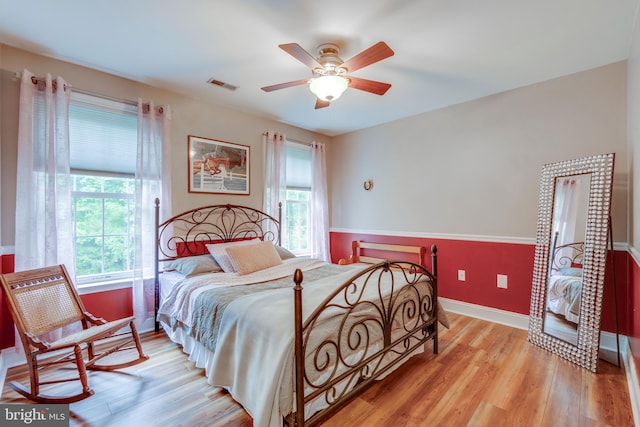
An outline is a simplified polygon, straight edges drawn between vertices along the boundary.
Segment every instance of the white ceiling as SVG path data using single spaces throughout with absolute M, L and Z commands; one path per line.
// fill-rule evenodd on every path
M 627 59 L 638 0 L 315 0 L 0 0 L 0 42 L 5 44 L 179 92 L 331 136 L 379 124 L 518 87 Z M 344 61 L 382 39 L 396 52 L 392 57 L 354 72 L 354 76 L 391 83 L 391 89 L 382 97 L 351 88 L 328 108 L 314 110 L 315 99 L 305 85 L 268 93 L 259 89 L 264 86 L 311 77 L 310 69 L 277 47 L 281 44 L 296 42 L 315 56 L 318 44 L 338 43 Z M 238 87 L 233 91 L 206 83 L 211 77 Z

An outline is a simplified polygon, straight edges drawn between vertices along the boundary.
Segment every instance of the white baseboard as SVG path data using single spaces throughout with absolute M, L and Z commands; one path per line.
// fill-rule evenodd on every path
M 4 355 L 2 351 L 0 351 L 0 399 L 2 394 L 1 390 L 3 390 L 7 372 L 7 368 Z
M 26 364 L 26 359 L 23 353 L 18 351 L 16 347 L 12 347 L 3 350 L 0 352 L 4 357 L 6 364 L 6 368 L 8 369 L 15 366 Z
M 444 309 L 451 312 L 492 322 L 520 329 L 527 330 L 529 322 L 529 316 L 498 309 L 478 305 L 445 298 L 439 296 L 438 300 L 442 305 Z
M 141 324 L 136 324 L 136 327 L 139 334 L 140 334 L 147 332 L 154 331 L 155 329 L 155 322 L 154 318 L 150 318 Z
M 459 301 L 441 297 L 437 299 L 447 311 L 496 323 L 524 330 L 528 330 L 529 320 L 529 316 L 493 308 Z M 600 339 L 600 348 L 605 350 L 616 351 L 617 346 L 615 333 L 602 331 Z M 620 334 L 621 355 L 623 353 L 622 346 L 622 342 L 627 338 Z
M 640 386 L 638 382 L 638 374 L 630 347 L 628 344 L 628 340 L 625 340 L 625 351 L 622 351 L 629 393 L 631 406 L 634 419 L 634 423 L 636 426 L 640 426 Z
M 7 371 L 9 368 L 23 364 L 26 364 L 26 360 L 24 355 L 18 352 L 15 347 L 10 347 L 12 348 L 7 348 L 0 351 L 0 397 L 2 392 L 6 378 Z
M 617 351 L 618 342 L 616 344 L 616 334 L 612 332 L 601 331 L 600 338 L 600 349 L 608 350 L 613 352 Z M 625 350 L 623 348 L 627 341 L 627 337 L 623 335 L 619 335 L 619 340 L 621 358 Z

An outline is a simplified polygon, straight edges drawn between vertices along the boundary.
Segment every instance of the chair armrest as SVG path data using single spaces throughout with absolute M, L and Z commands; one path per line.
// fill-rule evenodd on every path
M 92 323 L 96 325 L 100 325 L 108 322 L 103 318 L 98 318 L 94 316 L 94 315 L 90 313 L 85 311 L 83 314 L 85 317 L 85 319 Z
M 39 339 L 38 337 L 29 332 L 27 332 L 26 334 L 25 332 L 25 337 L 30 341 L 31 345 L 41 350 L 45 350 L 50 347 L 50 343 L 44 340 Z

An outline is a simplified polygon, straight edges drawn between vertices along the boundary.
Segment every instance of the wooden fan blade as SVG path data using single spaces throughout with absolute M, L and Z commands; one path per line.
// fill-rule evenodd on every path
M 293 81 L 282 83 L 261 88 L 264 92 L 269 92 L 282 89 L 299 85 L 306 84 L 308 81 L 308 79 L 303 79 L 299 80 Z
M 318 109 L 328 107 L 330 104 L 330 102 L 322 100 L 318 98 L 316 98 L 315 110 L 316 109 Z
M 322 68 L 322 65 L 317 62 L 316 58 L 315 58 L 299 45 L 296 43 L 280 44 L 279 47 L 304 64 L 312 70 L 318 67 Z
M 372 93 L 379 95 L 384 95 L 391 86 L 391 84 L 376 81 L 349 76 L 349 87 L 360 90 Z
M 350 73 L 369 65 L 387 58 L 394 55 L 394 51 L 384 42 L 379 42 L 349 59 L 339 66 L 342 68 L 346 68 Z

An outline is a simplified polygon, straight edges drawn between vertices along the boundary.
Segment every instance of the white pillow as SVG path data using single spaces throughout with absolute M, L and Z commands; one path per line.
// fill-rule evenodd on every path
M 214 258 L 224 272 L 228 273 L 235 272 L 235 269 L 226 251 L 227 248 L 229 247 L 253 244 L 257 243 L 261 241 L 258 237 L 256 239 L 237 241 L 224 243 L 212 244 L 207 244 L 205 245 L 210 253 Z
M 191 277 L 199 274 L 215 272 L 219 272 L 223 270 L 209 253 L 201 255 L 179 258 L 171 262 L 166 266 L 167 270 L 175 270 L 187 277 Z
M 281 246 L 273 244 L 280 257 L 283 260 L 294 258 L 297 256 L 287 249 Z

